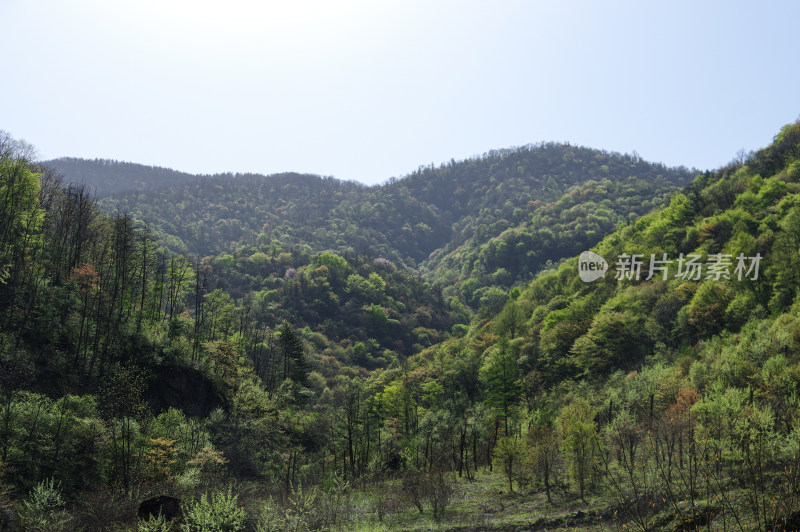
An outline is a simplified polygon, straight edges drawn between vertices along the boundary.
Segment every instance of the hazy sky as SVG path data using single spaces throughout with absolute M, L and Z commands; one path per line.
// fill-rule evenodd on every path
M 800 2 L 597 2 L 433 1 L 366 1 L 41 0 L 0 0 L 0 25 L 5 42 L 0 83 L 0 128 L 35 145 L 42 158 L 67 156 L 111 158 L 170 167 L 196 173 L 301 171 L 373 183 L 410 172 L 419 166 L 468 157 L 495 149 L 550 139 L 623 152 L 637 151 L 645 159 L 701 168 L 716 167 L 731 160 L 739 149 L 755 149 L 768 144 L 781 126 L 800 117 L 800 58 L 797 41 Z

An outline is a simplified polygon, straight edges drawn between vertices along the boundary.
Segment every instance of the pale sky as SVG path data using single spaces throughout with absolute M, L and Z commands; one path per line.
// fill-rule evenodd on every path
M 0 82 L 0 128 L 35 145 L 42 159 L 64 156 L 109 158 L 161 166 L 194 173 L 299 171 L 375 183 L 407 174 L 422 165 L 461 159 L 494 149 L 552 140 L 623 152 L 636 151 L 647 160 L 704 169 L 717 167 L 731 160 L 739 149 L 752 150 L 768 144 L 781 126 L 800 118 L 800 57 L 797 43 L 800 2 L 620 1 L 366 1 L 43 0 L 0 0 L 0 26 L 5 44 Z

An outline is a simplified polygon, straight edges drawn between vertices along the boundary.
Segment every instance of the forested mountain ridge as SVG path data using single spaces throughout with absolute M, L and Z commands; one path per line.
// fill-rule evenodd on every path
M 715 172 L 704 172 L 682 192 L 671 197 L 669 206 L 642 216 L 602 240 L 594 250 L 609 261 L 610 272 L 597 282 L 585 283 L 579 279 L 576 257 L 536 280 L 498 315 L 497 324 L 506 323 L 513 316 L 524 321 L 513 326 L 514 336 L 525 337 L 527 355 L 539 360 L 538 369 L 560 381 L 572 371 L 559 375 L 558 368 L 579 369 L 589 375 L 603 375 L 615 362 L 637 364 L 657 351 L 686 350 L 723 331 L 733 333 L 757 317 L 777 316 L 787 311 L 795 299 L 798 286 L 797 261 L 800 186 L 798 182 L 800 122 L 784 128 L 771 146 L 752 155 L 746 165 L 731 165 Z M 617 277 L 614 270 L 621 256 L 642 256 L 641 279 L 647 277 L 651 256 L 660 262 L 666 254 L 669 270 L 665 280 L 660 269 L 649 282 Z M 694 255 L 708 261 L 720 256 L 731 266 L 722 277 L 701 271 L 699 278 L 675 276 L 683 264 L 677 259 Z M 756 280 L 740 280 L 733 275 L 739 255 L 762 257 Z
M 112 212 L 128 213 L 149 224 L 173 250 L 200 256 L 230 254 L 239 262 L 259 252 L 274 256 L 283 252 L 314 254 L 327 250 L 386 258 L 402 266 L 417 268 L 430 280 L 476 309 L 482 305 L 497 306 L 501 291 L 530 278 L 549 261 L 556 261 L 591 245 L 620 224 L 652 209 L 693 176 L 686 168 L 673 169 L 643 161 L 637 156 L 612 153 L 566 144 L 544 143 L 512 149 L 491 151 L 478 158 L 421 168 L 402 179 L 393 179 L 383 185 L 371 187 L 316 176 L 292 174 L 206 176 L 164 188 L 137 187 L 141 190 L 109 194 L 99 187 L 100 205 Z M 67 179 L 76 182 L 87 167 L 95 175 L 119 173 L 120 164 L 69 160 L 71 167 L 58 160 L 46 163 L 61 171 L 68 170 Z M 138 167 L 142 175 L 133 181 L 153 183 L 158 177 L 149 167 Z M 120 167 L 132 171 L 134 164 Z
M 513 286 L 523 284 L 533 278 L 536 273 L 596 244 L 600 238 L 643 213 L 668 202 L 671 195 L 677 192 L 677 188 L 664 179 L 647 180 L 634 177 L 620 181 L 612 181 L 606 178 L 598 181 L 591 180 L 571 187 L 557 201 L 545 202 L 538 200 L 529 203 L 522 216 L 512 216 L 510 221 L 504 220 L 487 230 L 483 223 L 466 223 L 466 232 L 421 264 L 420 268 L 424 276 L 443 288 L 445 295 L 458 298 L 474 309 L 482 308 L 484 312 L 497 312 L 504 295 Z
M 117 193 L 135 191 L 150 191 L 173 186 L 179 186 L 201 178 L 199 176 L 162 167 L 144 165 L 107 159 L 95 159 L 91 160 L 71 157 L 62 157 L 40 163 L 64 177 L 66 183 L 82 184 L 88 187 L 89 191 L 99 197 L 103 197 Z

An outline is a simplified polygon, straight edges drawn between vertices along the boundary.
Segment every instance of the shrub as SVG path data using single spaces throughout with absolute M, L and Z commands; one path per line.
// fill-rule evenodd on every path
M 454 482 L 449 479 L 445 473 L 441 472 L 420 473 L 408 473 L 403 479 L 401 490 L 409 501 L 416 507 L 420 514 L 424 513 L 424 504 L 426 500 L 431 507 L 433 520 L 440 522 L 444 516 L 446 509 L 450 506 L 454 493 Z
M 338 475 L 334 475 L 326 480 L 322 489 L 322 514 L 325 522 L 329 525 L 334 526 L 349 518 L 351 513 L 350 502 L 349 483 L 342 477 Z
M 277 504 L 270 498 L 263 502 L 259 510 L 259 514 L 255 528 L 255 532 L 278 532 L 286 529 L 285 519 L 283 517 L 283 513 Z
M 238 495 L 233 495 L 230 486 L 226 493 L 218 492 L 209 497 L 203 494 L 198 501 L 193 502 L 188 505 L 184 513 L 185 517 L 182 526 L 183 532 L 222 532 L 243 530 L 246 517 L 244 509 L 239 506 Z
M 172 523 L 163 516 L 160 512 L 157 516 L 152 516 L 145 520 L 139 520 L 137 527 L 138 532 L 169 532 L 173 530 Z
M 259 515 L 255 528 L 256 532 L 274 532 L 286 530 L 298 531 L 323 529 L 325 522 L 324 509 L 318 500 L 317 488 L 305 489 L 298 483 L 298 487 L 291 486 L 291 491 L 288 495 L 284 504 L 280 506 L 271 499 L 264 501 L 260 508 Z
M 34 532 L 40 531 L 45 532 L 57 532 L 70 530 L 72 518 L 65 509 L 65 504 L 61 496 L 59 486 L 52 478 L 41 482 L 32 489 L 30 495 L 22 504 L 19 512 L 20 522 L 23 530 Z
M 76 525 L 76 529 L 81 528 L 88 530 L 109 530 L 112 523 L 131 523 L 136 521 L 139 495 L 134 492 L 127 495 L 120 490 L 111 490 L 98 486 L 95 490 L 82 492 L 75 505 L 75 518 L 80 527 Z
M 296 487 L 292 486 L 290 495 L 288 496 L 284 510 L 284 516 L 286 527 L 290 530 L 303 530 L 319 528 L 321 517 L 319 513 L 319 501 L 317 501 L 317 490 L 314 488 L 304 490 L 301 484 Z
M 447 478 L 444 473 L 440 472 L 438 474 L 432 473 L 429 476 L 429 483 L 427 487 L 426 493 L 428 501 L 431 506 L 433 519 L 438 523 L 442 520 L 447 509 L 451 505 L 454 494 L 455 488 L 454 482 Z

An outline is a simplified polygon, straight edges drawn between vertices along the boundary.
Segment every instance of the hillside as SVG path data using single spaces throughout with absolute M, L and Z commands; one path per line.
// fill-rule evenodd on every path
M 577 259 L 570 259 L 562 267 L 546 273 L 522 292 L 520 297 L 504 309 L 500 317 L 517 315 L 527 357 L 533 367 L 558 380 L 566 376 L 603 376 L 616 367 L 638 367 L 647 357 L 694 353 L 716 335 L 725 332 L 730 335 L 785 314 L 797 299 L 797 260 L 799 216 L 798 147 L 800 124 L 785 127 L 772 145 L 753 155 L 745 166 L 731 166 L 699 176 L 683 193 L 672 196 L 669 207 L 644 215 L 603 240 L 594 250 L 608 261 L 610 270 L 601 280 L 587 284 L 578 279 Z M 676 277 L 681 256 L 688 260 L 694 254 L 705 267 L 716 260 L 730 263 L 722 277 L 704 269 L 697 280 L 692 276 Z M 615 279 L 615 263 L 624 255 L 642 255 L 641 279 Z M 738 279 L 739 254 L 746 258 L 761 255 L 757 279 Z M 651 281 L 643 282 L 649 271 L 651 255 L 662 261 L 664 253 L 670 261 L 666 280 L 659 269 Z M 753 262 L 745 260 L 745 273 Z
M 403 180 L 372 188 L 323 179 L 252 178 L 276 206 L 278 189 L 313 200 L 281 204 L 285 212 L 315 212 L 323 224 L 359 222 L 346 237 L 382 235 L 373 248 L 323 247 L 333 235 L 282 222 L 283 239 L 264 247 L 240 242 L 200 260 L 177 253 L 128 216 L 102 213 L 81 188 L 65 186 L 52 173 L 24 157 L 10 138 L 0 138 L 0 266 L 0 389 L 0 510 L 4 519 L 49 523 L 49 529 L 167 527 L 152 520 L 136 525 L 135 506 L 153 494 L 180 497 L 184 524 L 201 528 L 214 520 L 234 529 L 418 530 L 482 526 L 489 529 L 584 527 L 659 529 L 796 529 L 800 516 L 800 477 L 796 466 L 800 433 L 800 122 L 782 128 L 772 144 L 741 163 L 701 174 L 679 193 L 648 187 L 643 170 L 667 176 L 664 169 L 623 155 L 613 160 L 632 171 L 628 177 L 605 180 L 591 172 L 588 156 L 604 161 L 602 152 L 550 144 L 480 158 L 475 193 L 445 212 L 446 200 L 433 192 L 457 184 L 447 167 L 423 169 Z M 402 222 L 408 211 L 423 210 L 432 221 L 449 213 L 477 231 L 451 231 L 438 256 L 407 258 L 441 283 L 424 279 L 401 258 L 438 244 L 437 225 L 428 225 L 430 240 L 392 242 L 396 224 L 379 225 L 378 200 L 381 214 Z M 540 204 L 518 206 L 544 174 L 516 170 L 526 150 L 561 170 L 580 160 L 588 178 L 566 172 Z M 236 197 L 237 182 L 199 181 L 186 188 L 190 219 L 201 219 L 199 196 L 211 182 L 219 198 Z M 576 253 L 590 243 L 609 269 L 591 283 L 581 279 Z M 474 315 L 446 291 L 465 293 L 465 285 L 498 296 Z M 493 270 L 536 279 L 506 291 L 482 275 Z M 516 257 L 546 250 L 550 241 L 554 256 L 524 273 Z M 634 257 L 642 260 L 641 272 L 616 270 Z M 336 202 L 311 190 L 341 190 Z M 664 268 L 647 279 L 651 256 Z M 310 231 L 316 240 L 303 243 L 293 231 Z M 690 258 L 704 269 L 697 275 L 688 270 Z
M 326 250 L 386 258 L 401 266 L 417 268 L 432 282 L 473 308 L 497 304 L 499 292 L 529 279 L 548 262 L 555 262 L 592 245 L 619 225 L 662 204 L 675 189 L 686 184 L 692 175 L 686 168 L 671 169 L 630 156 L 563 144 L 549 143 L 491 152 L 472 159 L 419 169 L 404 178 L 374 188 L 317 176 L 292 174 L 206 176 L 164 188 L 140 184 L 158 182 L 160 169 L 88 160 L 67 168 L 62 160 L 52 168 L 66 172 L 67 180 L 76 181 L 80 172 L 90 169 L 92 177 L 108 172 L 111 189 L 97 188 L 101 206 L 110 212 L 128 213 L 148 224 L 173 250 L 198 256 L 230 254 L 238 262 L 259 253 L 275 255 L 286 252 L 314 255 Z M 138 172 L 136 191 L 113 193 L 120 168 Z
M 95 159 L 91 160 L 69 157 L 57 158 L 40 163 L 61 175 L 68 184 L 82 184 L 99 197 L 104 197 L 117 193 L 158 190 L 164 188 L 183 185 L 201 178 L 198 176 L 166 168 L 106 159 Z
M 466 339 L 446 343 L 419 356 L 412 365 L 441 384 L 438 408 L 453 408 L 447 399 L 484 385 L 484 401 L 498 412 L 496 450 L 504 459 L 509 482 L 532 483 L 549 493 L 557 482 L 566 482 L 585 500 L 594 493 L 587 510 L 610 504 L 629 526 L 640 530 L 694 528 L 713 523 L 713 528 L 794 530 L 799 519 L 798 478 L 793 470 L 800 442 L 800 378 L 800 231 L 800 122 L 782 128 L 772 145 L 752 155 L 744 166 L 734 165 L 699 176 L 683 193 L 672 196 L 669 206 L 641 217 L 605 238 L 594 249 L 610 266 L 604 277 L 588 283 L 579 278 L 578 258 L 569 259 L 556 269 L 544 273 L 508 302 L 498 315 L 474 323 Z M 480 366 L 479 379 L 448 384 L 447 377 Z M 641 276 L 629 267 L 633 255 L 642 257 Z M 692 257 L 702 268 L 696 275 L 688 265 Z M 649 279 L 651 255 L 656 261 L 653 278 Z M 466 351 L 479 359 L 463 358 Z

